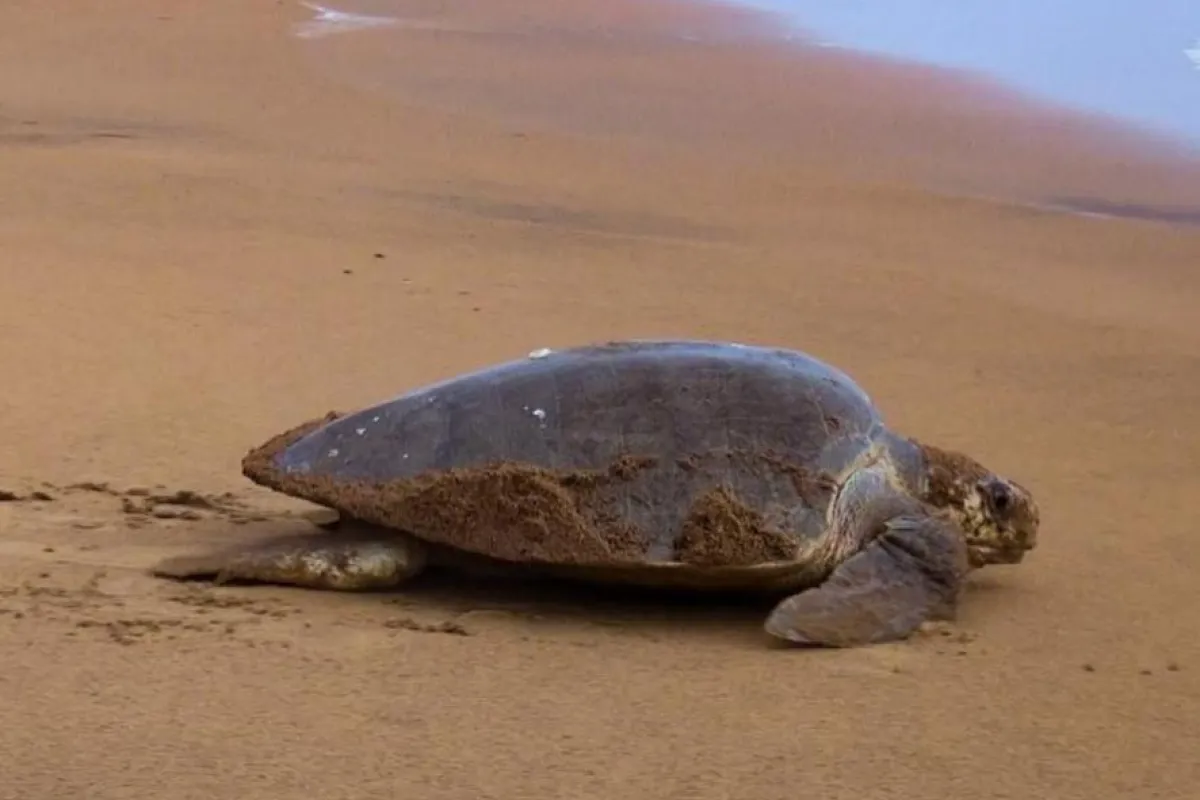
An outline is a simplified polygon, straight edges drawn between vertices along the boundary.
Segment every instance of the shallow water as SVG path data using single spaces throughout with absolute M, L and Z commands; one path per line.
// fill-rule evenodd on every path
M 825 43 L 981 72 L 1041 98 L 1090 111 L 1114 115 L 1200 146 L 1200 3 L 1195 0 L 1093 0 L 1087 3 L 1043 2 L 1039 0 L 887 0 L 744 0 L 747 4 L 785 13 L 806 33 Z

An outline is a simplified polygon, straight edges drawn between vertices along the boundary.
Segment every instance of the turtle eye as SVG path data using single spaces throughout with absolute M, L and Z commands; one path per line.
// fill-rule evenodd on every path
M 982 483 L 980 487 L 988 503 L 994 512 L 1001 515 L 1006 513 L 1011 509 L 1013 502 L 1012 492 L 1003 481 L 992 479 Z

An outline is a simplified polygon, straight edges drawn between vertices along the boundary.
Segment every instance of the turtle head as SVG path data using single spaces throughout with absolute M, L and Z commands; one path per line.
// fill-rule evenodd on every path
M 956 520 L 964 534 L 971 566 L 977 568 L 994 564 L 1015 564 L 1021 562 L 1027 553 L 1036 546 L 1040 519 L 1039 509 L 1031 493 L 1015 481 L 994 473 L 967 456 L 922 444 L 926 462 L 925 502 L 947 512 Z

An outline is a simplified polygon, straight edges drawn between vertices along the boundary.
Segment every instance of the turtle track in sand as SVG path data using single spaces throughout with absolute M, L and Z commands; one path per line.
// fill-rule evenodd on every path
M 120 646 L 166 644 L 185 647 L 195 639 L 216 637 L 247 647 L 290 647 L 300 627 L 307 628 L 327 613 L 318 597 L 291 599 L 292 593 L 200 584 L 179 585 L 154 579 L 145 568 L 176 548 L 193 548 L 216 536 L 232 541 L 284 526 L 319 524 L 330 517 L 321 510 L 281 511 L 256 508 L 252 498 L 230 492 L 212 493 L 161 486 L 120 488 L 108 482 L 88 481 L 64 484 L 25 480 L 0 483 L 0 637 L 11 642 L 54 629 L 69 641 L 106 641 Z M 437 633 L 468 636 L 470 632 L 437 608 L 397 615 L 398 608 L 386 604 L 362 616 L 359 609 L 339 609 L 341 625 L 363 616 L 362 624 L 391 636 Z

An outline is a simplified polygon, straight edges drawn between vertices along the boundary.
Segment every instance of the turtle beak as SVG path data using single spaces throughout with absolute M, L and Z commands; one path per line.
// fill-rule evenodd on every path
M 1030 548 L 1018 547 L 1004 548 L 976 545 L 969 548 L 968 554 L 970 567 L 977 569 L 990 565 L 1007 564 L 1018 564 L 1023 561 Z
M 1019 562 L 1027 552 L 1031 551 L 1037 546 L 1040 523 L 1040 510 L 1031 493 L 1026 488 L 1014 482 L 1010 482 L 1017 501 L 1010 515 L 1010 521 L 1014 534 L 1012 538 L 1012 550 L 1019 551 L 1020 557 L 1014 563 Z

